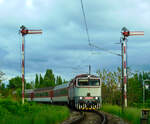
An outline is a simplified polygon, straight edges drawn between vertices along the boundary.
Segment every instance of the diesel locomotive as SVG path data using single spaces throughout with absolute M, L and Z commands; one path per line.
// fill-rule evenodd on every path
M 28 101 L 44 102 L 55 103 L 66 103 L 70 105 L 71 107 L 75 107 L 76 109 L 83 110 L 99 109 L 101 106 L 102 101 L 101 94 L 101 80 L 97 76 L 88 74 L 81 74 L 79 75 L 78 75 L 74 78 L 68 83 L 63 84 L 53 87 L 42 88 L 25 90 L 25 99 Z

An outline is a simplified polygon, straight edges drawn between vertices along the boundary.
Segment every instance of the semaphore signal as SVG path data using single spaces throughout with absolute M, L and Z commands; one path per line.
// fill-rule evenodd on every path
M 144 35 L 144 31 L 130 31 L 125 27 L 123 27 L 121 32 L 122 36 L 121 41 L 122 55 L 122 109 L 124 106 L 127 107 L 127 37 L 130 36 L 140 35 Z
M 25 59 L 24 55 L 25 51 L 24 46 L 25 37 L 24 36 L 28 34 L 41 34 L 42 32 L 42 30 L 29 30 L 24 26 L 23 25 L 19 28 L 22 30 L 18 31 L 22 34 L 22 104 L 24 104 L 24 83 L 25 71 L 24 67 L 25 63 L 25 60 L 24 57 Z
M 24 26 L 23 25 L 19 28 L 21 28 L 20 32 L 22 35 L 23 36 L 27 35 L 28 34 L 42 34 L 42 30 L 41 29 L 39 30 L 29 30 Z

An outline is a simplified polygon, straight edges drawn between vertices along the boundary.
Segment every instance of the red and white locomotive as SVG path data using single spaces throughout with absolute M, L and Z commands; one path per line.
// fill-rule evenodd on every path
M 68 83 L 60 85 L 53 87 L 42 88 L 26 90 L 25 93 L 25 97 L 27 101 L 46 102 L 54 103 L 57 102 L 66 103 L 77 109 L 83 109 L 81 110 L 88 109 L 96 109 L 100 108 L 102 102 L 101 95 L 101 83 L 100 78 L 97 77 L 97 76 L 86 74 L 80 74 L 82 75 L 78 75 Z

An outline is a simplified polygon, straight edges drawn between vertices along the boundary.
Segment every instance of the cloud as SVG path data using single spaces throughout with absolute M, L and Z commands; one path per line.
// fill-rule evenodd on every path
M 34 7 L 33 6 L 33 4 L 32 0 L 26 0 L 26 6 L 30 8 Z
M 2 0 L 0 0 L 0 4 L 1 4 L 5 1 Z
M 83 18 L 80 1 L 54 0 L 27 0 L 23 1 L 17 0 L 10 1 L 12 0 L 0 0 L 0 21 L 1 19 L 0 28 L 0 59 L 1 57 L 0 68 L 8 73 L 6 73 L 10 78 L 12 74 L 16 75 L 21 73 L 21 45 L 22 37 L 18 34 L 20 26 L 23 25 L 30 29 L 43 29 L 43 35 L 27 35 L 25 40 L 26 74 L 27 78 L 30 80 L 34 79 L 34 73 L 44 73 L 47 68 L 52 68 L 56 74 L 62 75 L 63 77 L 68 79 L 78 73 L 84 73 L 88 71 L 88 67 L 87 65 L 91 64 L 93 69 L 93 74 L 97 69 L 108 68 L 113 69 L 121 65 L 121 58 L 119 57 L 104 51 L 89 47 L 88 44 Z M 135 0 L 127 0 L 123 2 L 118 0 L 112 2 L 108 1 L 101 1 L 97 0 L 93 2 L 89 1 L 83 1 L 84 5 L 85 11 L 91 42 L 96 45 L 103 48 L 107 51 L 112 51 L 116 53 L 120 53 L 120 44 L 113 44 L 120 42 L 121 32 L 122 27 L 126 26 L 130 30 L 140 30 L 145 31 L 144 37 L 128 37 L 128 65 L 136 69 L 137 65 L 140 70 L 145 70 L 146 65 L 149 70 L 149 37 L 150 29 L 148 28 L 150 25 L 149 19 L 150 3 L 149 1 Z M 77 67 L 80 69 L 72 69 Z

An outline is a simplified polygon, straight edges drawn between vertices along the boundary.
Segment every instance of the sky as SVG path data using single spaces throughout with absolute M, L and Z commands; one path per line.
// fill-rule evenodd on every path
M 43 33 L 40 35 L 25 35 L 25 76 L 28 81 L 35 80 L 35 73 L 44 75 L 47 68 L 52 69 L 55 75 L 61 75 L 65 79 L 69 80 L 79 73 L 87 73 L 89 63 L 92 67 L 92 73 L 95 74 L 98 69 L 102 70 L 104 68 L 111 71 L 116 70 L 117 66 L 121 66 L 121 57 L 111 54 L 108 52 L 94 48 L 88 46 L 88 43 L 80 0 L 10 0 L 0 0 L 0 70 L 4 72 L 6 80 L 16 76 L 21 76 L 21 50 L 22 36 L 18 33 L 22 24 L 29 29 L 42 29 Z M 144 36 L 133 36 L 128 38 L 127 46 L 128 60 L 128 66 L 133 70 L 146 71 L 150 71 L 150 42 L 149 38 L 150 30 L 150 0 L 128 0 L 124 1 L 118 0 L 83 0 L 86 17 L 91 43 L 112 52 L 120 54 L 121 45 L 119 44 L 121 35 L 121 29 L 125 26 L 131 31 L 144 31 Z

